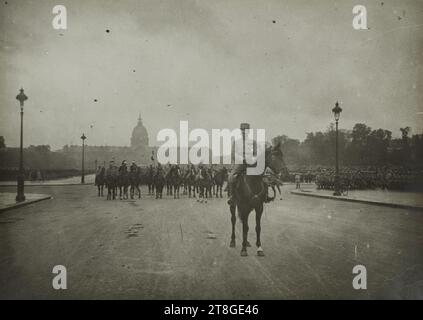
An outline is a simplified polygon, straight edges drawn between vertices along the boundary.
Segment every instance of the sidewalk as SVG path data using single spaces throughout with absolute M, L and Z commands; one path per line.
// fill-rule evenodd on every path
M 349 191 L 347 196 L 333 196 L 333 190 L 318 190 L 315 188 L 304 188 L 306 189 L 295 190 L 291 191 L 291 194 L 298 195 L 316 197 L 341 201 L 345 201 L 362 203 L 376 205 L 393 207 L 411 209 L 423 210 L 423 193 L 413 192 L 388 191 L 380 190 L 359 190 Z
M 12 209 L 17 208 L 34 203 L 44 200 L 50 199 L 52 198 L 50 195 L 29 193 L 25 194 L 26 200 L 18 203 L 15 201 L 16 193 L 0 193 L 0 212 L 1 212 Z
M 75 176 L 68 178 L 51 180 L 39 181 L 25 181 L 25 186 L 51 186 L 72 185 L 80 185 L 81 183 L 81 177 L 79 176 Z M 92 175 L 86 175 L 85 178 L 85 184 L 94 184 L 95 178 L 95 174 L 90 174 Z M 16 186 L 18 182 L 14 181 L 0 181 L 0 186 Z

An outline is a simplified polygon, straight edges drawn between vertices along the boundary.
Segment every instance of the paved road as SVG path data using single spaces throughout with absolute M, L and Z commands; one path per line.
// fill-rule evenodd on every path
M 284 200 L 267 205 L 262 221 L 262 241 L 266 257 L 256 257 L 254 247 L 250 248 L 248 257 L 240 257 L 239 223 L 237 248 L 229 248 L 230 222 L 226 200 L 214 200 L 202 205 L 190 199 L 173 200 L 169 198 L 158 201 L 150 198 L 134 201 L 107 201 L 103 198 L 97 198 L 93 186 L 71 186 L 53 187 L 27 187 L 28 192 L 52 194 L 53 199 L 0 214 L 0 298 L 49 298 L 67 299 L 71 298 L 210 299 L 252 299 L 321 298 L 325 299 L 344 298 L 360 299 L 379 298 L 423 298 L 423 214 L 419 212 L 290 195 L 289 191 L 292 186 L 284 187 Z M 368 289 L 359 291 L 352 289 L 352 267 L 361 263 L 367 267 Z M 53 265 L 67 266 L 68 275 L 67 290 L 55 291 L 51 285 Z M 250 240 L 255 241 L 253 217 L 250 218 Z M 9 191 L 14 189 L 3 187 L 0 191 Z
M 80 184 L 81 180 L 81 176 L 75 176 L 71 177 L 59 179 L 39 181 L 38 180 L 32 181 L 25 180 L 25 184 L 27 186 L 42 186 L 49 185 L 54 186 L 61 185 L 65 185 Z M 87 174 L 84 179 L 86 184 L 93 184 L 95 181 L 95 174 Z M 17 181 L 15 180 L 13 181 L 0 181 L 0 186 L 15 186 L 17 185 Z

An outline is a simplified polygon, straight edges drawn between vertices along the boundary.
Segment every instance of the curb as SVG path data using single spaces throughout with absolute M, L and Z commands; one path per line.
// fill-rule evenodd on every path
M 306 196 L 320 198 L 328 199 L 332 200 L 350 202 L 354 202 L 372 205 L 385 206 L 393 208 L 397 208 L 408 209 L 414 210 L 423 211 L 423 207 L 419 206 L 408 205 L 404 204 L 392 203 L 383 202 L 370 200 L 358 199 L 347 198 L 331 196 L 332 195 L 322 195 L 310 193 L 296 191 L 292 191 L 289 193 L 296 195 Z
M 0 208 L 0 213 L 6 211 L 22 207 L 39 202 L 45 200 L 52 199 L 52 196 L 48 195 L 45 195 L 45 196 L 38 199 L 29 200 L 24 202 L 20 203 L 13 204 L 3 208 Z

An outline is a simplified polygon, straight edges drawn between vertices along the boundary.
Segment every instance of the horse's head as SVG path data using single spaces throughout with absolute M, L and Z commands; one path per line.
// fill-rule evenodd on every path
M 283 159 L 283 155 L 281 143 L 279 140 L 277 143 L 266 147 L 266 167 L 269 167 L 274 173 L 279 174 L 285 166 L 284 160 Z

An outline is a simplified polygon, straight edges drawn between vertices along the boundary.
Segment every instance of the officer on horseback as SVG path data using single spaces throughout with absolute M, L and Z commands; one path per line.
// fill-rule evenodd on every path
M 120 165 L 118 172 L 119 170 L 119 174 L 123 174 L 127 173 L 127 167 L 126 160 L 123 160 L 121 166 Z
M 229 199 L 227 203 L 231 206 L 235 204 L 236 200 L 236 196 L 234 191 L 237 185 L 240 176 L 245 175 L 248 165 L 243 157 L 243 163 L 235 165 L 232 169 L 228 177 L 228 187 L 227 185 L 229 195 Z M 266 180 L 262 181 L 265 185 L 266 191 L 265 200 L 266 204 L 274 199 L 268 196 L 268 186 Z M 257 145 L 256 141 L 253 141 L 253 154 L 257 149 Z M 234 144 L 232 150 L 234 153 L 235 151 Z M 252 167 L 256 166 L 253 163 Z M 265 147 L 269 149 L 269 146 Z M 254 161 L 254 156 L 253 159 Z
M 138 169 L 138 167 L 135 162 L 134 160 L 133 160 L 130 167 L 130 172 L 132 173 L 136 173 Z

